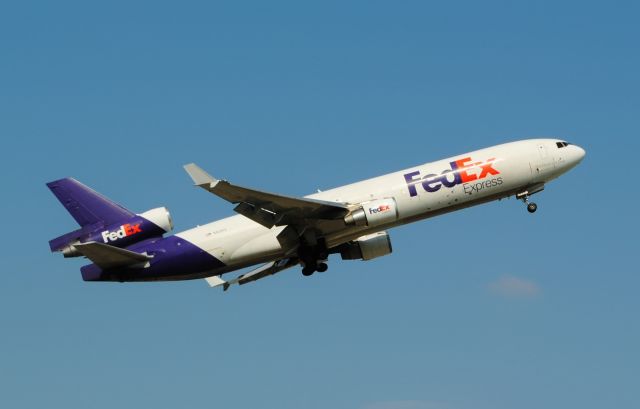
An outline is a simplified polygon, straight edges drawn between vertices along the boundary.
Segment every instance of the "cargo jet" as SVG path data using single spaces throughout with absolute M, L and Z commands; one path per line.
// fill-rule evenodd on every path
M 584 158 L 586 152 L 576 145 L 557 139 L 533 139 L 507 143 L 429 163 L 303 197 L 292 197 L 239 186 L 213 177 L 193 163 L 183 166 L 196 185 L 235 205 L 236 215 L 165 237 L 174 228 L 168 209 L 162 207 L 136 214 L 69 177 L 46 184 L 80 226 L 80 228 L 50 241 L 50 249 L 67 257 L 85 256 L 93 263 L 80 268 L 84 281 L 155 281 L 205 278 L 211 286 L 222 286 L 225 290 L 234 284 L 242 285 L 277 273 L 300 264 L 304 276 L 326 271 L 329 254 L 339 254 L 343 260 L 371 260 L 391 253 L 393 249 L 387 229 L 476 205 L 512 196 L 524 202 L 528 211 L 534 213 L 538 206 L 529 200 L 530 196 L 543 190 L 546 184 L 573 168 Z M 226 281 L 223 274 L 256 265 L 261 266 Z

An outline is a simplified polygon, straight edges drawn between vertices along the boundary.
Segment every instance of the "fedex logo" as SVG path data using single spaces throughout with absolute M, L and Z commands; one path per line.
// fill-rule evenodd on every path
M 370 215 L 371 214 L 375 214 L 385 212 L 391 210 L 391 206 L 390 205 L 386 205 L 382 204 L 384 205 L 380 205 L 377 207 L 369 208 Z
M 122 225 L 119 229 L 115 231 L 111 231 L 107 230 L 101 233 L 104 243 L 108 243 L 110 241 L 114 241 L 126 237 L 130 236 L 134 234 L 142 232 L 140 227 L 141 223 L 135 224 L 126 224 Z
M 466 157 L 449 163 L 452 169 L 447 169 L 439 174 L 430 174 L 420 177 L 420 171 L 410 172 L 404 175 L 411 198 L 418 195 L 416 186 L 419 182 L 426 192 L 436 192 L 444 186 L 450 188 L 460 184 L 466 184 L 470 182 L 482 180 L 492 175 L 498 175 L 501 173 L 493 167 L 495 163 L 495 157 L 482 162 L 474 162 L 471 157 Z

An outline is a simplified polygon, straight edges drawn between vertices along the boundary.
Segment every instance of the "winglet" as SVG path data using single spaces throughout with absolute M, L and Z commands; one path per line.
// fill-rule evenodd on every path
M 184 168 L 189 175 L 197 186 L 204 186 L 208 185 L 213 186 L 219 181 L 213 177 L 201 168 L 194 163 L 189 163 L 191 164 L 184 165 Z
M 225 292 L 228 288 L 229 288 L 230 284 L 219 276 L 213 276 L 205 278 L 210 287 L 216 287 L 222 285 Z
M 230 286 L 235 284 L 242 285 L 261 279 L 279 272 L 293 266 L 300 261 L 296 258 L 285 258 L 283 259 L 269 262 L 247 273 L 240 275 L 231 280 L 226 281 L 219 276 L 212 276 L 205 278 L 210 287 L 215 287 L 222 286 L 224 291 L 228 290 Z

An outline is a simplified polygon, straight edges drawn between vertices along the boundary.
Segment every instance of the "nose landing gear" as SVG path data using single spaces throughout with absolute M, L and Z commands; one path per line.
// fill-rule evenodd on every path
M 526 191 L 525 193 L 517 195 L 517 198 L 521 200 L 525 203 L 527 207 L 527 212 L 532 213 L 536 212 L 537 208 L 537 204 L 532 202 L 529 202 L 529 195 Z
M 540 191 L 544 190 L 544 184 L 538 184 L 532 186 L 521 192 L 516 195 L 516 199 L 521 200 L 525 203 L 527 207 L 527 211 L 530 213 L 535 213 L 538 207 L 536 203 L 529 202 L 529 196 Z

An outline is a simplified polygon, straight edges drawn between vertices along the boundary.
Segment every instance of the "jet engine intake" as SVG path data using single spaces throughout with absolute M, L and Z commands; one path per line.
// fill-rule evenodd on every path
M 392 247 L 389 235 L 386 231 L 382 231 L 360 237 L 356 240 L 346 243 L 340 247 L 340 253 L 343 260 L 368 260 L 387 255 L 392 253 Z

